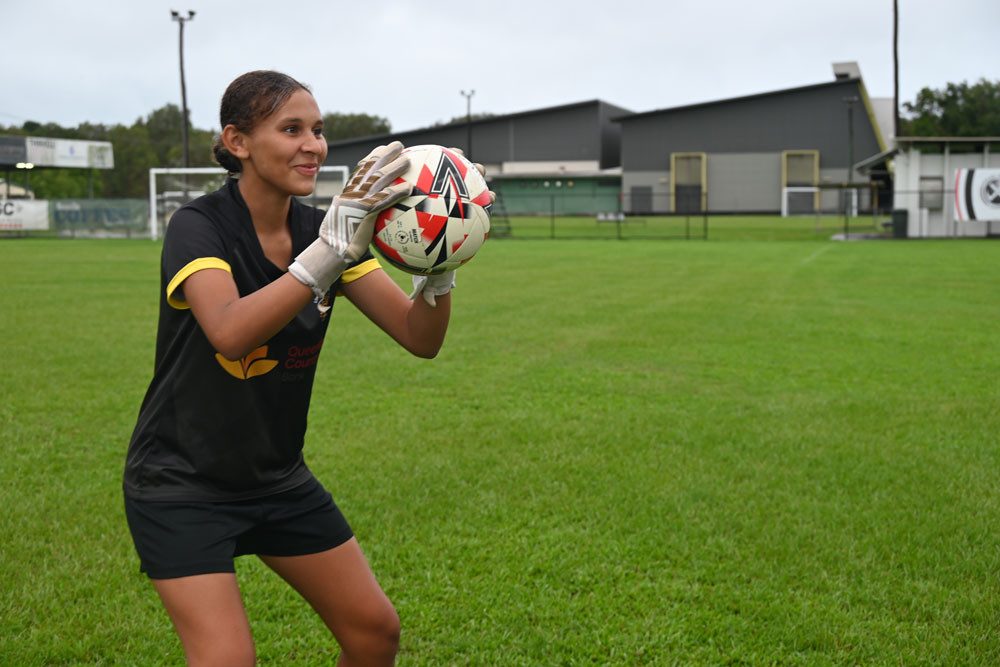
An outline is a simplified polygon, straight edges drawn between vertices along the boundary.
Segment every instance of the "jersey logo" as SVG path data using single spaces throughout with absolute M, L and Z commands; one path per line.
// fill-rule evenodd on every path
M 239 360 L 232 361 L 217 353 L 215 357 L 221 367 L 236 379 L 245 380 L 268 373 L 279 363 L 275 360 L 266 358 L 268 348 L 265 344 Z

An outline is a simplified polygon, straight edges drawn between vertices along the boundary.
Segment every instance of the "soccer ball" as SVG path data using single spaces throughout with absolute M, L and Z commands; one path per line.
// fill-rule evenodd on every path
M 418 145 L 403 150 L 410 160 L 409 169 L 395 183 L 407 182 L 414 186 L 411 195 L 376 215 L 373 242 L 374 247 L 387 262 L 405 272 L 418 275 L 440 274 L 458 267 L 471 259 L 486 240 L 490 227 L 490 194 L 486 182 L 476 168 L 465 157 L 454 151 L 437 145 Z

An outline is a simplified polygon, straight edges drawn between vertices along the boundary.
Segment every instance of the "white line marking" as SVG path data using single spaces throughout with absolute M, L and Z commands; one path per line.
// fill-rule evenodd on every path
M 821 248 L 802 260 L 800 261 L 803 263 L 808 263 L 810 262 L 820 255 L 832 248 L 832 244 L 826 245 Z

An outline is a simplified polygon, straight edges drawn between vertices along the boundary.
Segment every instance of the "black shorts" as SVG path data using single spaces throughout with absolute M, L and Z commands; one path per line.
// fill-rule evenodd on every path
M 234 557 L 247 554 L 278 556 L 295 556 L 321 552 L 343 544 L 353 536 L 352 530 L 330 495 L 317 480 L 313 479 L 303 485 L 282 493 L 250 500 L 230 502 L 143 501 L 125 497 L 126 517 L 141 564 L 140 570 L 154 580 L 220 572 L 235 572 Z

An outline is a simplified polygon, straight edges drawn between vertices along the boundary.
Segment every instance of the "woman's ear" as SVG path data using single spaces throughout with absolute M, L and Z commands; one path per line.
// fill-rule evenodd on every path
M 246 136 L 233 125 L 229 124 L 223 128 L 221 136 L 224 145 L 231 154 L 238 159 L 248 159 L 250 154 L 246 142 Z

